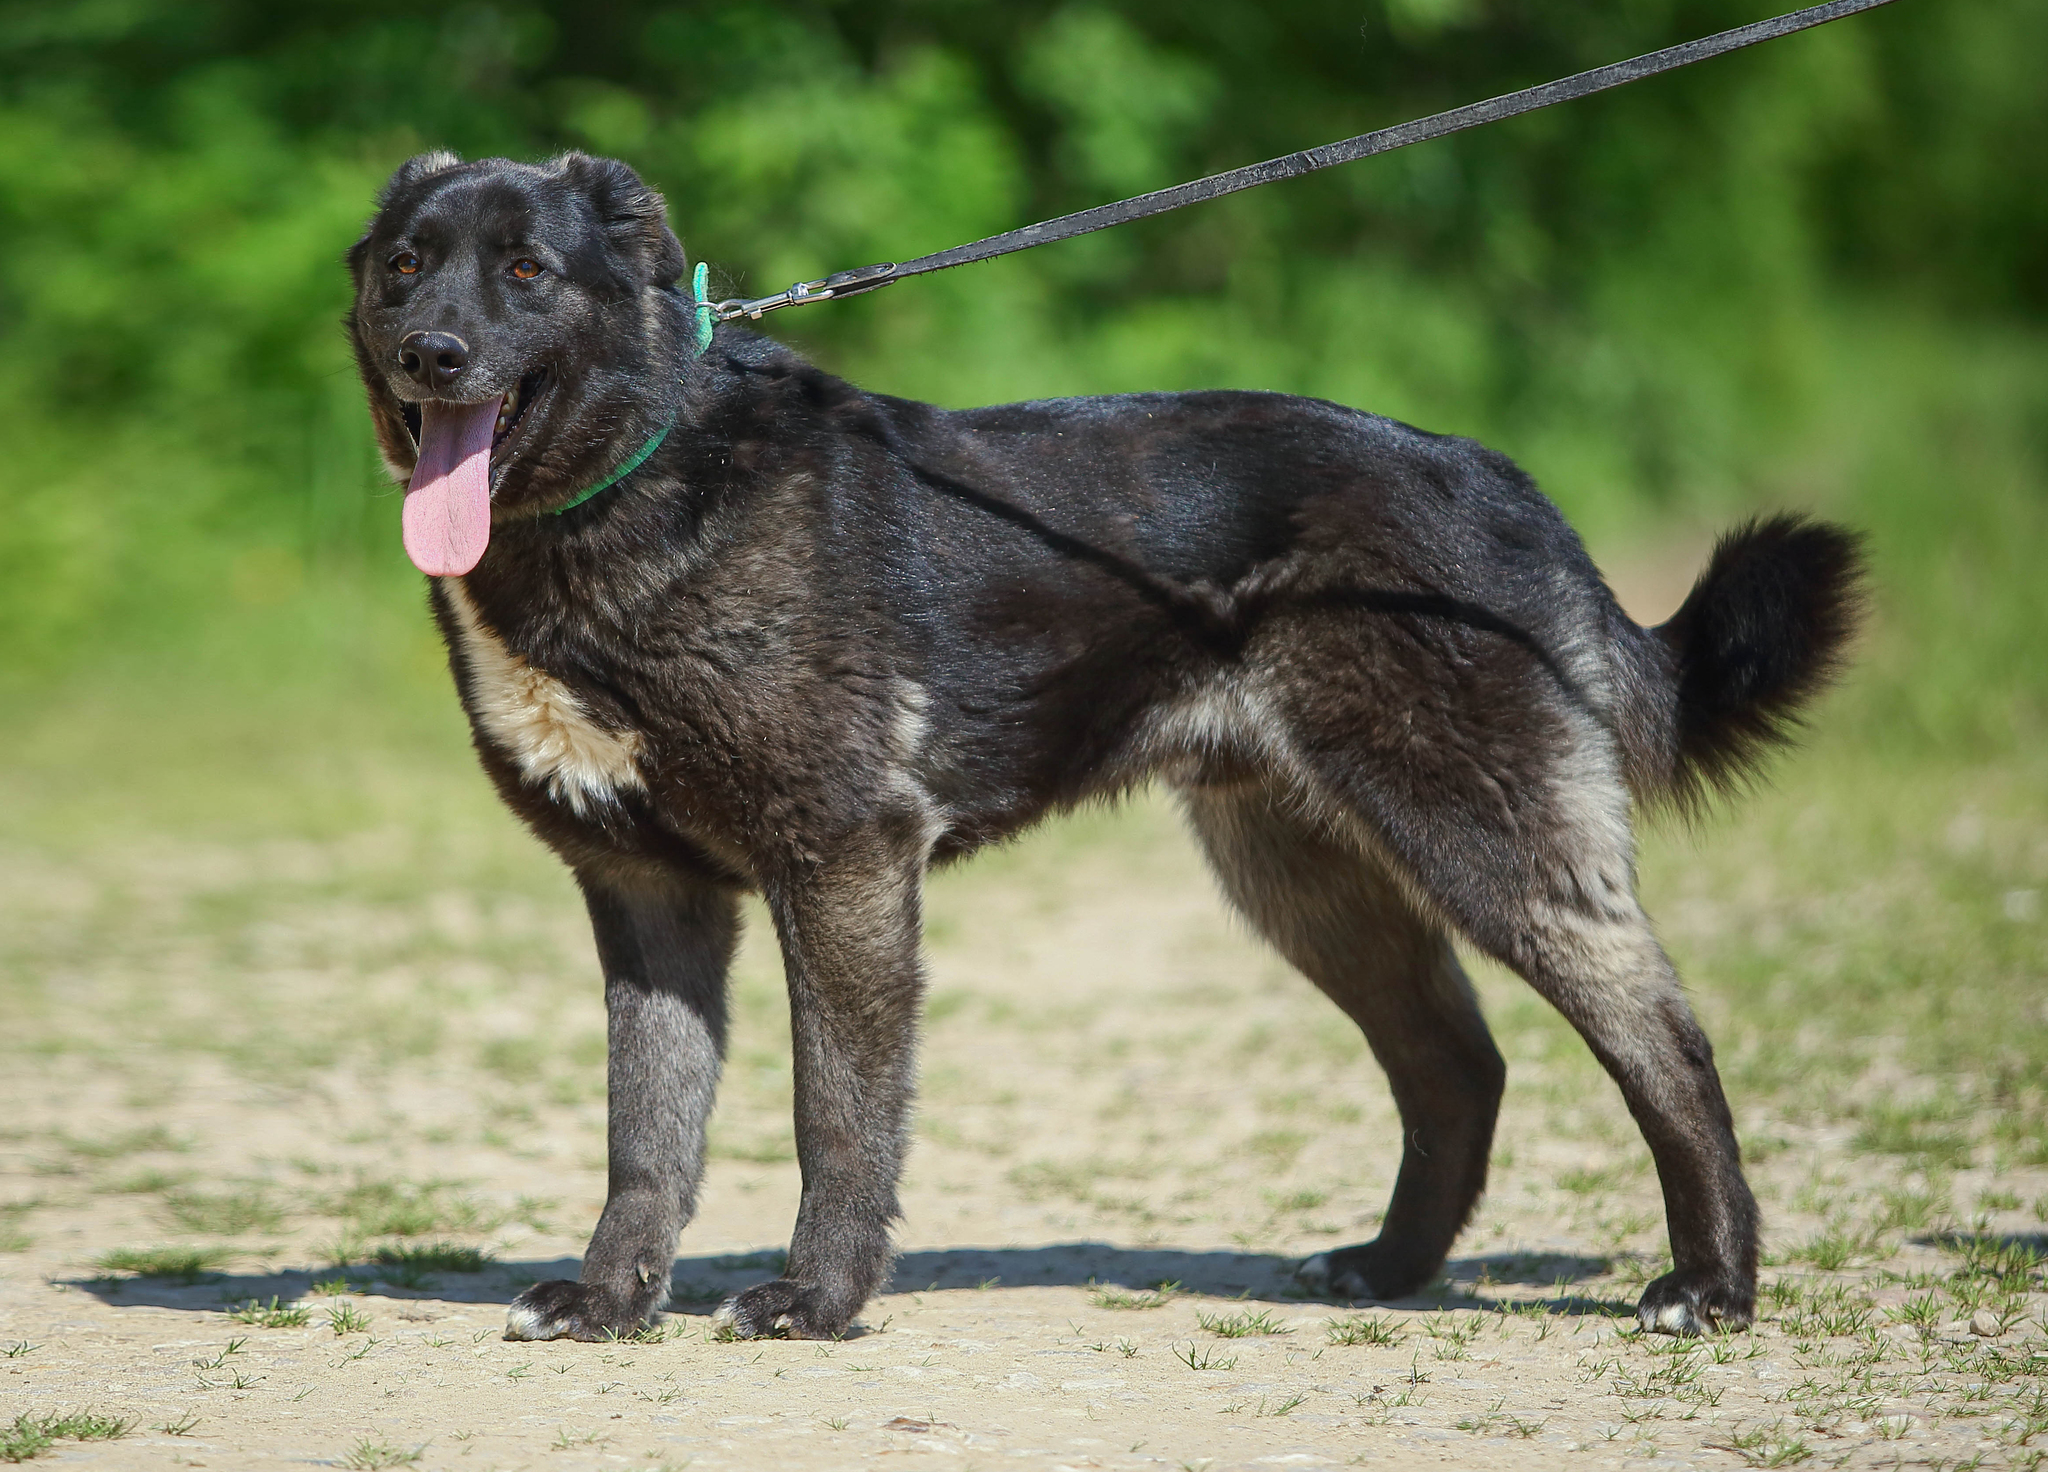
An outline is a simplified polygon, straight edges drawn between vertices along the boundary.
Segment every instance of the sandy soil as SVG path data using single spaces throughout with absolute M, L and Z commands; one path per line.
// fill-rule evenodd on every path
M 1941 1414 L 1927 1398 L 1861 1403 L 1814 1431 L 1797 1392 L 1825 1375 L 1813 1335 L 1772 1324 L 1709 1347 L 1634 1338 L 1625 1311 L 1663 1244 L 1655 1185 L 1625 1113 L 1572 1041 L 1505 979 L 1484 982 L 1514 1077 L 1491 1193 L 1436 1296 L 1373 1310 L 1379 1344 L 1332 1342 L 1351 1307 L 1300 1298 L 1289 1273 L 1303 1253 L 1370 1236 L 1391 1177 L 1398 1131 L 1382 1083 L 1348 1024 L 1232 927 L 1158 804 L 1014 851 L 936 887 L 926 1103 L 907 1185 L 901 1269 L 855 1335 L 838 1344 L 716 1342 L 707 1315 L 718 1295 L 770 1274 L 797 1197 L 773 957 L 752 940 L 740 966 L 740 1021 L 705 1202 L 676 1271 L 679 1307 L 652 1342 L 603 1346 L 502 1342 L 502 1306 L 526 1280 L 567 1273 L 602 1200 L 602 1112 L 595 969 L 567 894 L 495 917 L 511 941 L 496 971 L 468 958 L 491 901 L 461 890 L 337 917 L 333 901 L 254 905 L 227 930 L 243 953 L 234 977 L 189 975 L 174 1008 L 195 1039 L 258 1011 L 251 989 L 288 988 L 312 1057 L 133 1046 L 118 1038 L 120 1010 L 156 971 L 80 986 L 38 1024 L 99 1045 L 8 1050 L 0 1201 L 27 1202 L 24 1250 L 0 1258 L 0 1421 L 91 1407 L 135 1422 L 119 1441 L 57 1443 L 46 1456 L 108 1467 L 416 1464 L 423 1467 L 850 1466 L 932 1458 L 935 1465 L 1111 1468 L 1667 1462 L 1962 1460 L 2002 1444 L 1986 1422 Z M 184 913 L 282 872 L 375 871 L 377 843 L 349 849 L 141 855 L 128 892 Z M 432 1236 L 489 1246 L 489 1270 L 423 1276 L 369 1266 L 344 1197 L 423 1202 Z M 1757 1118 L 1780 1144 L 1756 1170 L 1777 1240 L 1796 1239 L 1820 1220 L 1796 1202 L 1823 1161 L 1849 1169 L 1837 1138 Z M 446 1034 L 358 1059 L 315 1026 L 355 1011 L 373 1033 L 426 970 L 439 973 Z M 187 1285 L 94 1269 L 112 1248 L 226 1242 L 222 1269 Z M 1980 1348 L 1960 1323 L 1923 1335 L 1877 1316 L 1869 1341 L 1908 1358 Z M 229 1185 L 263 1199 L 272 1218 L 229 1234 L 179 1229 Z M 326 948 L 377 945 L 387 960 L 323 982 L 302 953 L 316 930 Z M 8 875 L 58 925 L 77 878 L 45 864 Z M 234 1304 L 272 1299 L 311 1306 L 304 1326 L 263 1329 L 228 1317 Z M 2036 1321 L 2006 1327 L 2002 1341 L 2048 1367 Z M 419 926 L 448 940 L 444 963 L 405 961 Z M 1889 1265 L 1939 1269 L 1940 1251 L 1908 1244 Z

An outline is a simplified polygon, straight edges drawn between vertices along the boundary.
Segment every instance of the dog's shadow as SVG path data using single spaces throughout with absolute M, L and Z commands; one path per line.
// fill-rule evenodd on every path
M 964 1248 L 905 1252 L 886 1291 L 901 1294 L 968 1290 L 986 1293 L 1049 1287 L 1086 1287 L 1099 1309 L 1141 1309 L 1162 1305 L 1176 1295 L 1351 1307 L 1349 1300 L 1306 1290 L 1294 1276 L 1301 1259 L 1268 1254 L 1125 1247 L 1099 1242 L 1075 1242 L 1036 1247 Z M 437 1317 L 434 1304 L 506 1304 L 532 1282 L 578 1276 L 579 1259 L 492 1261 L 478 1271 L 406 1272 L 371 1263 L 247 1274 L 217 1273 L 181 1279 L 107 1276 L 60 1280 L 115 1307 L 146 1307 L 193 1312 L 238 1312 L 251 1323 L 304 1306 L 306 1322 L 320 1324 L 348 1295 L 392 1300 L 397 1318 L 427 1321 Z M 1487 1307 L 1491 1286 L 1543 1286 L 1553 1291 L 1537 1300 L 1553 1312 L 1612 1314 L 1631 1306 L 1572 1293 L 1573 1284 L 1608 1273 L 1609 1260 L 1554 1253 L 1493 1255 L 1454 1259 L 1428 1292 L 1374 1307 L 1407 1311 Z M 782 1251 L 683 1257 L 675 1263 L 672 1313 L 707 1313 L 719 1300 L 781 1271 Z
M 1916 1236 L 1911 1240 L 1917 1245 L 1938 1248 L 1963 1257 L 1966 1262 L 1989 1260 L 1995 1262 L 1998 1255 L 2011 1255 L 2011 1260 L 2023 1266 L 2030 1260 L 2036 1263 L 2048 1259 L 2048 1233 L 2003 1233 L 1988 1231 L 1951 1231 Z

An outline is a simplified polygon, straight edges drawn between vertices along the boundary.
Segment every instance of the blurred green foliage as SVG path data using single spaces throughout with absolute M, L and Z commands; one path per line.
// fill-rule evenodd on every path
M 758 292 L 843 267 L 919 254 L 1050 214 L 1347 135 L 1757 18 L 1765 9 L 1728 0 L 1422 0 L 965 4 L 927 0 L 769 4 L 473 3 L 404 10 L 324 0 L 14 0 L 0 12 L 0 665 L 32 685 L 99 658 L 194 659 L 207 629 L 271 665 L 365 658 L 376 608 L 409 610 L 393 492 L 376 469 L 338 321 L 348 300 L 341 260 L 389 169 L 429 145 L 531 158 L 574 146 L 627 158 L 667 193 L 677 231 L 723 290 Z M 1859 718 L 1907 743 L 2007 747 L 2043 722 L 2048 449 L 2048 8 L 2021 0 L 1905 0 L 1880 12 L 1599 98 L 1165 218 L 771 322 L 827 365 L 875 388 L 952 403 L 1146 387 L 1246 386 L 1311 393 L 1485 439 L 1525 461 L 1583 528 L 1611 540 L 1768 501 L 1820 506 L 1872 529 L 1885 595 Z

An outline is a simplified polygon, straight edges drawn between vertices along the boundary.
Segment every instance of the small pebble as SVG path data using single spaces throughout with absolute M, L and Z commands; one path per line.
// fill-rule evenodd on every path
M 1999 1317 L 1987 1309 L 1980 1309 L 1972 1315 L 1968 1325 L 1970 1333 L 1976 1336 L 1986 1338 L 1996 1338 L 2003 1332 Z

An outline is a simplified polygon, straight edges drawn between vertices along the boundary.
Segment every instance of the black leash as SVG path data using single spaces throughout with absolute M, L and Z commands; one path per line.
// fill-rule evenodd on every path
M 716 320 L 759 319 L 766 311 L 859 295 L 911 277 L 978 262 L 1066 239 L 1269 183 L 1398 149 L 1606 90 L 1875 8 L 1892 0 L 1830 0 L 1821 4 L 1403 124 L 1027 226 L 902 263 L 884 263 L 838 272 L 760 299 L 729 299 L 715 304 Z

